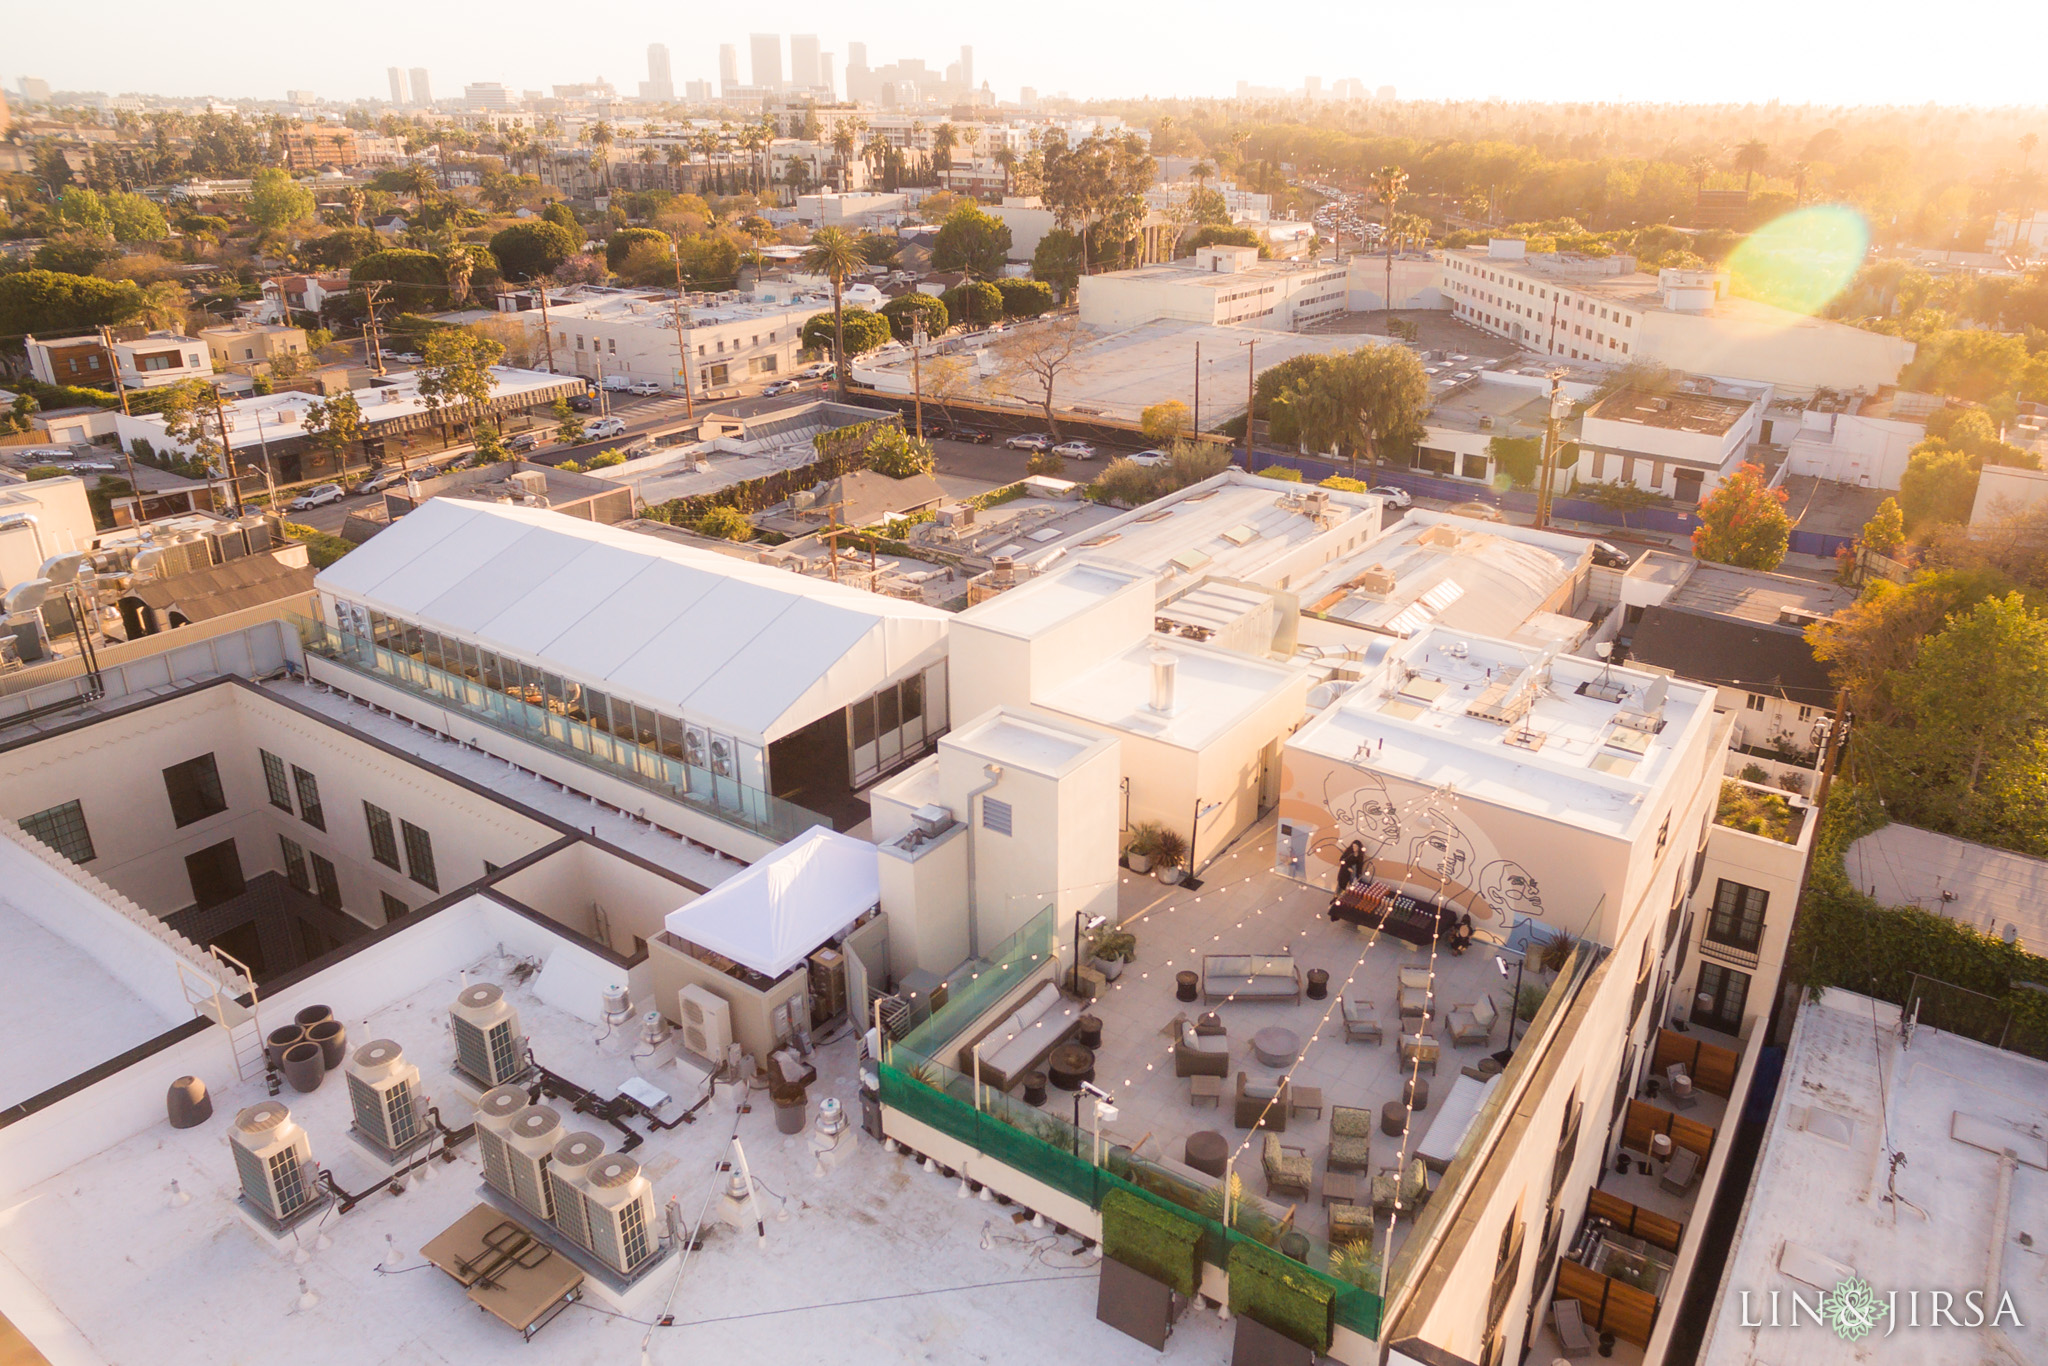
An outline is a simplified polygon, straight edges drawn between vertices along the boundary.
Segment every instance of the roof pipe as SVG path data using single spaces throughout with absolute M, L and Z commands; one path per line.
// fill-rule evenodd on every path
M 984 764 L 983 771 L 987 781 L 969 792 L 967 798 L 968 837 L 967 844 L 967 904 L 968 958 L 976 961 L 980 956 L 978 912 L 978 894 L 976 850 L 978 829 L 980 825 L 978 810 L 979 799 L 999 784 L 1005 772 L 1000 764 Z

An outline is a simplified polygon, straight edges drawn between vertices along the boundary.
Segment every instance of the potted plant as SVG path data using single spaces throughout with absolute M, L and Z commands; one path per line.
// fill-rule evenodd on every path
M 1188 853 L 1187 843 L 1175 830 L 1161 829 L 1152 852 L 1154 874 L 1160 882 L 1170 885 L 1181 883 L 1185 875 L 1184 867 Z
M 1107 928 L 1097 933 L 1091 943 L 1094 966 L 1108 980 L 1116 980 L 1127 964 L 1135 960 L 1136 940 L 1132 933 L 1114 928 Z
M 1132 826 L 1126 845 L 1126 864 L 1133 873 L 1144 874 L 1151 870 L 1159 838 L 1163 831 L 1157 822 L 1143 821 Z

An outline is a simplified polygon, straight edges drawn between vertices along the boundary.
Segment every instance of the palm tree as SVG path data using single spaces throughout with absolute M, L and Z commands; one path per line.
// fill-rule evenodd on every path
M 361 186 L 351 184 L 343 191 L 343 202 L 350 216 L 351 224 L 357 227 L 362 226 L 362 216 L 367 202 L 365 192 Z
M 959 139 L 959 132 L 949 120 L 939 124 L 932 132 L 931 149 L 934 165 L 939 170 L 942 186 L 950 190 L 950 176 L 953 150 Z
M 1768 164 L 1769 152 L 1767 144 L 1760 140 L 1751 138 L 1736 148 L 1733 158 L 1734 165 L 1745 172 L 1744 193 L 1749 192 L 1755 174 Z
M 1704 155 L 1695 155 L 1688 164 L 1689 174 L 1695 185 L 1696 197 L 1703 191 L 1706 181 L 1711 177 L 1714 168 L 1712 160 Z
M 451 307 L 461 308 L 469 299 L 474 262 L 466 249 L 458 247 L 449 252 L 446 258 L 445 274 L 447 290 Z
M 817 230 L 803 259 L 805 270 L 828 277 L 832 291 L 835 371 L 837 396 L 842 404 L 846 399 L 846 366 L 843 342 L 843 312 L 842 295 L 845 279 L 866 267 L 866 260 L 855 237 L 842 228 L 829 226 Z
M 636 154 L 636 160 L 644 167 L 651 167 L 660 159 L 660 155 L 652 145 L 642 147 Z M 639 188 L 648 188 L 647 177 L 643 172 Z
M 142 306 L 135 318 L 152 330 L 182 330 L 185 325 L 189 297 L 184 287 L 171 281 L 160 281 L 142 290 Z
M 1010 195 L 1013 172 L 1018 159 L 1016 152 L 1007 144 L 995 150 L 991 158 L 1003 173 L 1003 194 L 1006 199 Z
M 1803 160 L 1795 163 L 1789 168 L 1794 181 L 1795 193 L 1795 206 L 1803 205 L 1811 172 L 1811 165 Z
M 680 192 L 682 188 L 682 174 L 680 168 L 688 163 L 690 154 L 689 149 L 680 141 L 675 141 L 668 144 L 665 157 L 669 172 L 670 189 Z
M 1386 286 L 1383 298 L 1383 312 L 1391 322 L 1392 300 L 1391 274 L 1395 223 L 1395 206 L 1408 181 L 1408 174 L 1397 165 L 1390 164 L 1381 167 L 1373 174 L 1372 184 L 1382 203 Z

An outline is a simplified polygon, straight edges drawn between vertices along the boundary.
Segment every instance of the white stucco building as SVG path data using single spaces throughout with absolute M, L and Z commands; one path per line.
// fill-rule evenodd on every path
M 1199 249 L 1193 257 L 1121 271 L 1082 277 L 1079 292 L 1081 322 L 1093 327 L 1121 329 L 1162 318 L 1206 324 L 1244 323 L 1267 329 L 1288 330 L 1306 322 L 1344 311 L 1348 293 L 1346 269 L 1335 265 L 1260 260 L 1255 248 L 1218 246 Z
M 686 381 L 697 395 L 715 395 L 743 385 L 788 376 L 796 367 L 802 324 L 830 306 L 808 302 L 758 304 L 727 296 L 686 303 L 683 333 L 691 353 L 679 364 L 674 292 L 581 286 L 550 293 L 545 324 L 538 301 L 527 295 L 508 296 L 533 333 L 535 357 L 544 363 L 549 356 L 557 373 L 574 373 L 598 382 L 609 376 L 656 383 L 668 391 L 680 392 Z

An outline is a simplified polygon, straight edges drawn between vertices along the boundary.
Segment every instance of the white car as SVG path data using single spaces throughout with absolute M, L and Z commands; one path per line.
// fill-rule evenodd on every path
M 1050 437 L 1043 434 L 1032 433 L 1012 437 L 1004 443 L 1006 448 L 1015 450 L 1042 451 L 1050 448 L 1053 444 Z
M 662 392 L 661 385 L 651 381 L 640 381 L 629 385 L 627 392 L 637 396 L 657 396 Z
M 605 390 L 611 392 L 627 392 L 631 386 L 631 382 L 625 376 L 607 376 L 603 379 L 601 387 Z
M 1088 443 L 1076 440 L 1062 443 L 1051 448 L 1054 455 L 1066 458 L 1080 460 L 1093 460 L 1097 454 L 1096 448 Z
M 805 366 L 798 372 L 801 378 L 821 378 L 829 374 L 832 368 L 830 362 L 816 362 Z
M 401 363 L 410 364 L 418 364 L 423 363 L 423 355 L 413 352 L 393 353 L 392 359 Z
M 289 505 L 290 510 L 299 511 L 315 508 L 339 501 L 346 495 L 339 484 L 328 483 L 313 487 L 291 501 Z
M 1391 486 L 1375 486 L 1367 489 L 1368 494 L 1382 498 L 1395 508 L 1404 510 L 1412 507 L 1412 497 L 1406 490 Z
M 601 439 L 623 435 L 627 427 L 622 419 L 615 417 L 602 417 L 585 427 L 585 437 L 591 439 Z
M 1172 459 L 1168 452 L 1157 449 L 1148 449 L 1131 454 L 1128 458 L 1133 464 L 1149 468 L 1163 468 L 1171 465 Z

